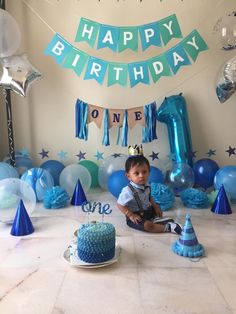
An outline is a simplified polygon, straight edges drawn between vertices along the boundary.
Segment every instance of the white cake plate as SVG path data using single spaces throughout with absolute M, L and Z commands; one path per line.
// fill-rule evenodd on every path
M 98 268 L 107 266 L 112 264 L 118 261 L 119 258 L 121 253 L 121 248 L 117 243 L 115 249 L 115 254 L 113 258 L 104 262 L 98 263 L 88 263 L 83 261 L 78 257 L 77 250 L 77 243 L 75 240 L 65 251 L 63 255 L 64 259 L 68 262 L 69 262 L 71 266 L 75 267 L 84 268 Z

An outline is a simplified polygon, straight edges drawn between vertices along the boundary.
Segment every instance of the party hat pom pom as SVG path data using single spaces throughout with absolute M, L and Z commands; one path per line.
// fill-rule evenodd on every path
M 21 236 L 28 235 L 34 232 L 34 228 L 32 224 L 30 219 L 23 202 L 21 199 L 18 205 L 15 217 L 13 223 L 11 231 L 11 235 L 16 236 Z
M 208 198 L 206 193 L 200 190 L 192 188 L 187 188 L 189 189 L 184 190 L 180 195 L 182 201 L 185 206 L 191 208 L 204 208 L 208 207 L 209 203 L 208 202 Z
M 86 197 L 82 186 L 79 179 L 78 179 L 77 183 L 75 187 L 73 195 L 71 200 L 71 204 L 75 206 L 79 206 L 83 204 L 85 202 L 87 202 L 87 198 Z
M 55 209 L 62 208 L 66 206 L 69 200 L 69 196 L 65 190 L 59 186 L 54 186 L 46 191 L 44 197 L 44 207 L 48 209 Z
M 202 256 L 204 253 L 204 247 L 200 244 L 199 243 L 195 234 L 195 232 L 191 222 L 191 219 L 189 214 L 187 214 L 186 217 L 185 223 L 181 234 L 179 240 L 172 244 L 172 251 L 181 256 L 193 258 Z
M 169 187 L 163 184 L 159 183 L 151 183 L 151 195 L 155 202 L 160 205 L 162 211 L 166 211 L 172 207 L 174 203 L 175 199 L 174 193 L 172 191 Z
M 221 214 L 225 215 L 233 213 L 232 212 L 229 201 L 227 196 L 223 184 L 220 188 L 220 189 L 213 205 L 211 209 L 211 211 L 215 213 L 216 214 Z

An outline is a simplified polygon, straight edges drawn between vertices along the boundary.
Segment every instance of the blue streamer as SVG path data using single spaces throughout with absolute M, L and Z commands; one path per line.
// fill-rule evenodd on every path
M 118 127 L 118 130 L 117 141 L 116 145 L 119 145 L 120 139 L 120 135 L 121 127 Z
M 109 138 L 109 113 L 108 109 L 104 109 L 104 133 L 103 140 L 102 144 L 106 146 L 109 146 L 110 145 Z
M 87 124 L 88 110 L 88 104 L 78 99 L 76 103 L 76 137 L 79 137 L 77 138 L 87 140 L 88 138 L 88 128 Z
M 127 145 L 128 139 L 128 112 L 126 109 L 124 112 L 123 124 L 122 131 L 122 146 L 127 146 L 128 144 Z

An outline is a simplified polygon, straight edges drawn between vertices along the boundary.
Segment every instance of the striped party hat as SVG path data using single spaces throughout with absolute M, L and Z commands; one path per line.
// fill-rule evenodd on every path
M 204 252 L 204 247 L 200 244 L 199 243 L 195 234 L 195 232 L 191 222 L 190 215 L 191 214 L 187 214 L 186 217 L 185 223 L 183 227 L 183 230 L 180 236 L 179 240 L 172 244 L 172 251 L 179 255 L 186 257 L 190 257 L 190 258 L 203 256 Z

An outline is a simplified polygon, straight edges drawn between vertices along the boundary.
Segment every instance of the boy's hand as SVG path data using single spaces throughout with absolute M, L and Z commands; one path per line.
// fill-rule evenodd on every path
M 154 208 L 155 210 L 156 216 L 161 217 L 163 216 L 163 212 L 161 210 L 159 206 L 155 206 Z
M 137 224 L 143 219 L 138 215 L 133 213 L 133 214 L 129 216 L 129 218 L 133 223 Z

